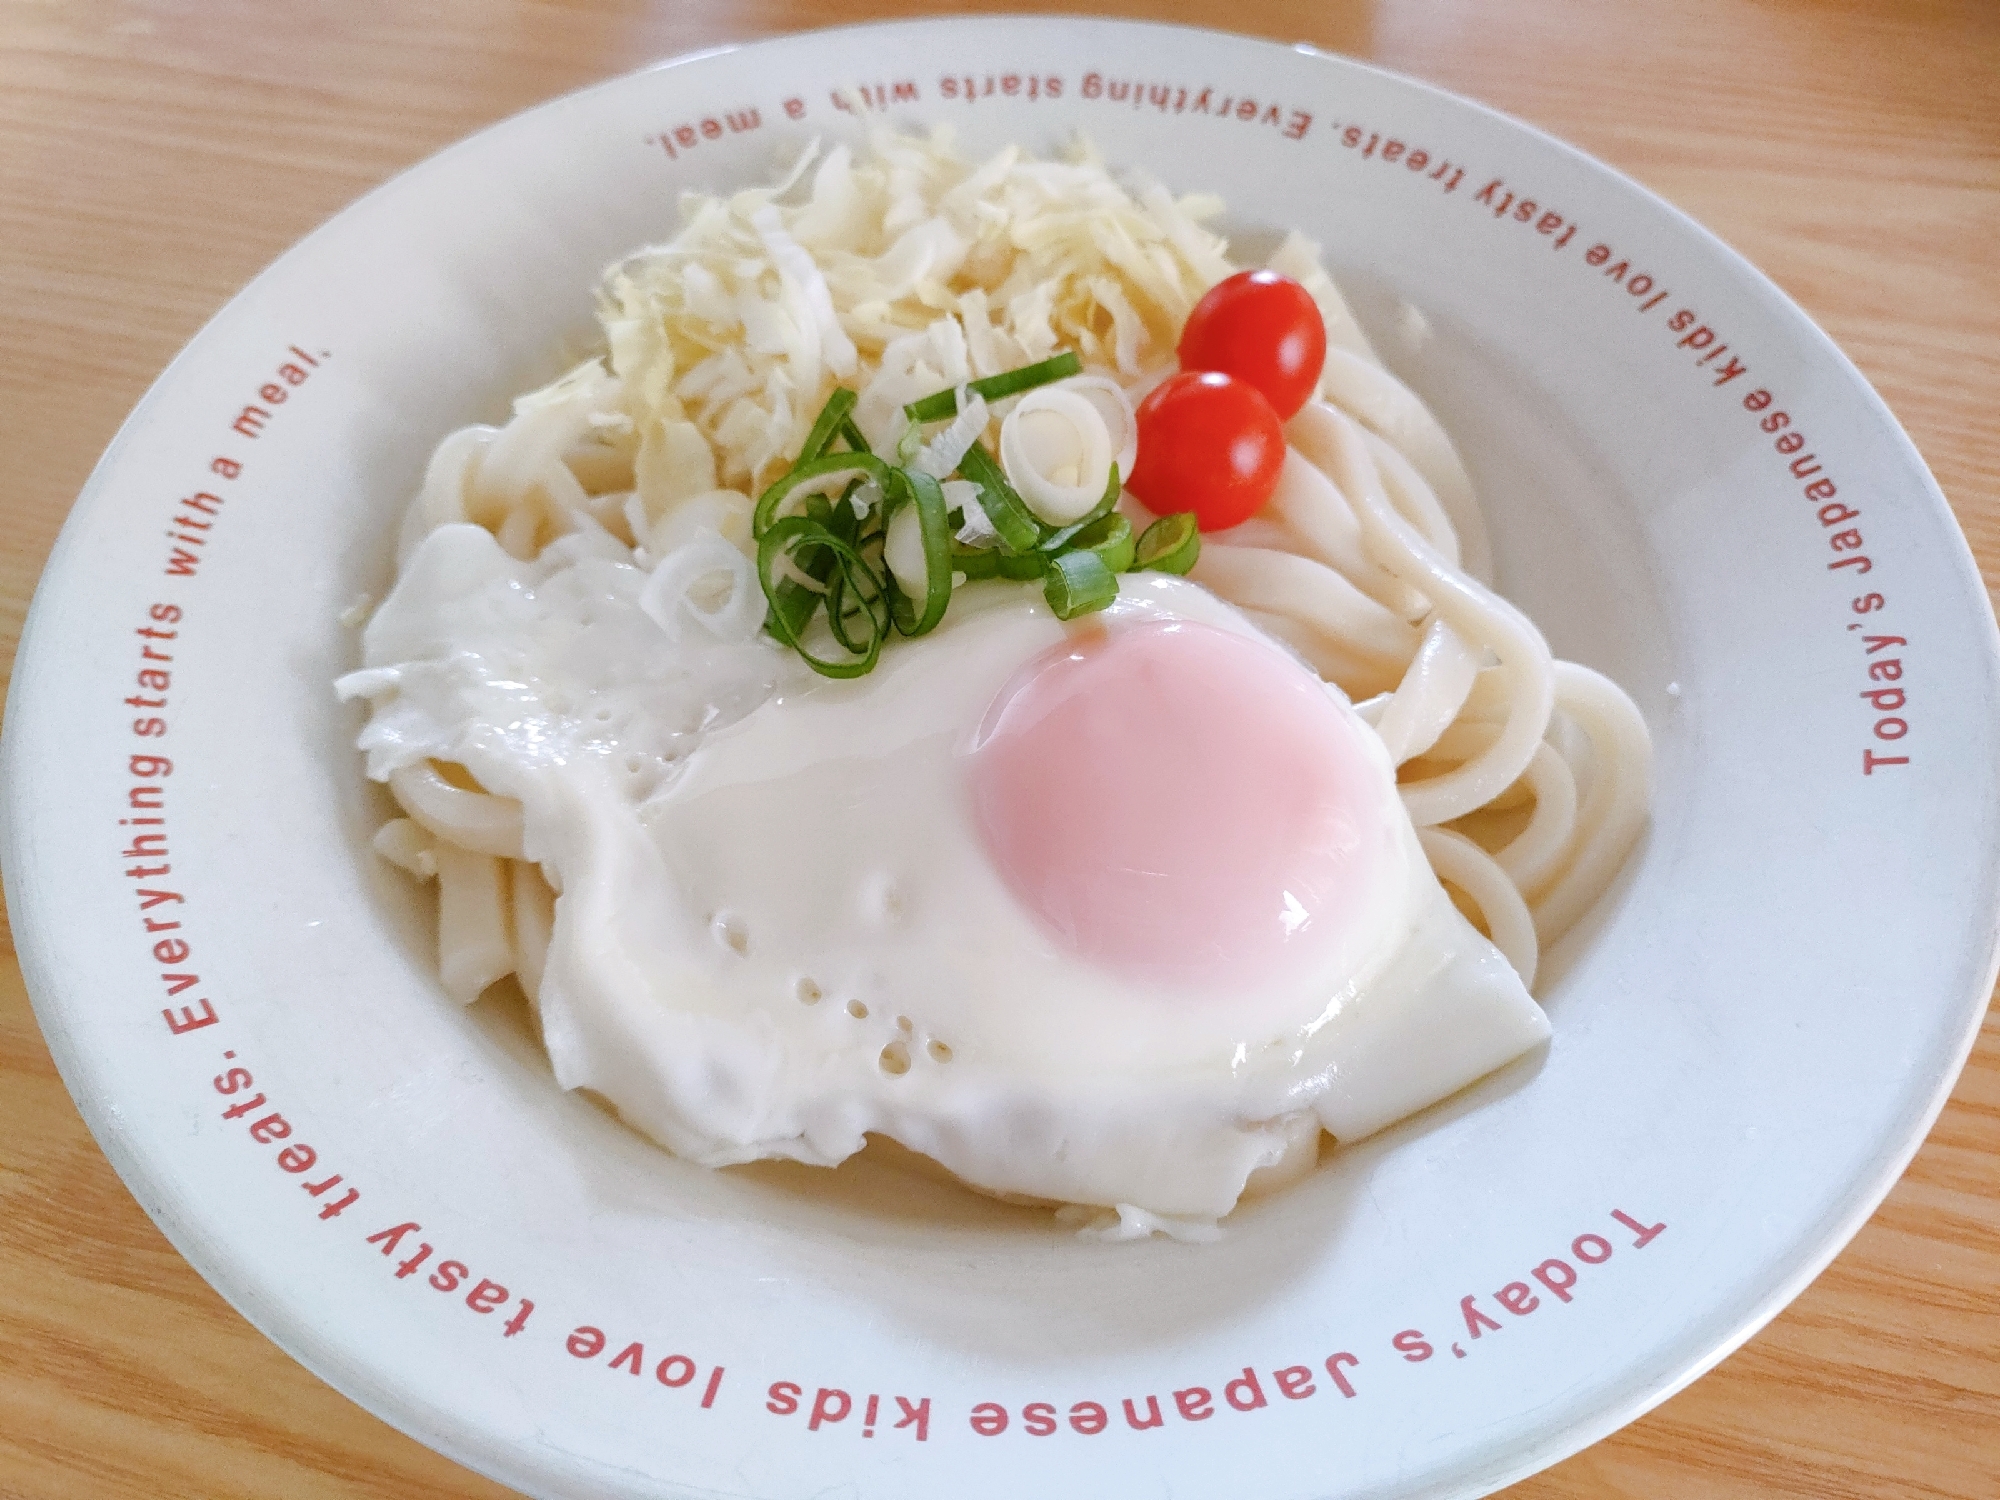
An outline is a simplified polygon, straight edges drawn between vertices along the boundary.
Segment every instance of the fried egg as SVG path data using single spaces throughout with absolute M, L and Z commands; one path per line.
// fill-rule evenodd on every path
M 1542 1042 L 1548 1023 L 1502 956 L 1454 907 L 1424 859 L 1381 742 L 1341 693 L 1196 583 L 1162 574 L 1130 574 L 1111 608 L 1065 624 L 1031 584 L 967 583 L 934 635 L 887 648 L 873 674 L 844 682 L 817 678 L 761 638 L 688 649 L 640 608 L 646 576 L 621 548 L 565 542 L 522 564 L 475 526 L 446 526 L 426 537 L 366 633 L 371 775 L 429 758 L 465 764 L 487 790 L 522 803 L 525 849 L 560 893 L 538 997 L 543 1036 L 559 1083 L 593 1090 L 675 1154 L 712 1167 L 776 1157 L 831 1166 L 886 1135 L 985 1192 L 1116 1210 L 1130 1220 L 1210 1221 L 1232 1210 L 1253 1178 L 1309 1166 L 1322 1130 L 1353 1140 L 1434 1102 Z

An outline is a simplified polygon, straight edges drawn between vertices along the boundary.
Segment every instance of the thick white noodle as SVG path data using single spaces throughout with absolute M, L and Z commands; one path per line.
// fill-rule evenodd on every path
M 1420 828 L 1418 838 L 1438 877 L 1461 890 L 1477 907 L 1495 946 L 1516 970 L 1525 986 L 1532 986 L 1540 954 L 1536 926 L 1522 895 L 1492 857 L 1465 835 L 1443 828 Z
M 1460 715 L 1463 720 L 1497 721 L 1505 718 L 1508 711 L 1510 694 L 1508 674 L 1496 664 L 1482 668 L 1475 681 Z
M 498 429 L 477 425 L 453 431 L 440 442 L 428 462 L 422 488 L 406 510 L 398 539 L 397 558 L 399 569 L 421 540 L 439 526 L 469 521 L 466 505 L 469 482 L 477 468 L 481 454 L 497 435 Z
M 1493 857 L 1532 904 L 1574 855 L 1584 831 L 1579 823 L 1577 781 L 1571 761 L 1550 738 L 1537 745 L 1517 787 L 1533 798 L 1529 820 Z M 1499 725 L 1490 721 L 1460 720 L 1437 740 L 1433 753 L 1445 759 L 1466 760 L 1488 748 L 1499 732 Z M 1501 806 L 1519 799 L 1511 791 L 1488 806 Z M 1561 719 L 1551 725 L 1552 734 L 1560 728 Z
M 522 858 L 522 812 L 518 801 L 452 786 L 430 761 L 392 771 L 389 780 L 391 790 L 408 815 L 442 841 L 471 851 L 504 858 Z
M 475 491 L 492 503 L 511 508 L 537 486 L 547 487 L 551 499 L 582 508 L 583 488 L 562 462 L 563 454 L 587 434 L 589 414 L 597 408 L 578 401 L 553 401 L 521 412 L 500 431 L 487 448 L 474 478 Z
M 1550 942 L 1574 925 L 1596 900 L 1637 841 L 1645 825 L 1650 800 L 1652 749 L 1649 733 L 1635 705 L 1613 682 L 1577 663 L 1556 663 L 1557 702 L 1563 714 L 1588 736 L 1591 748 L 1590 773 L 1577 816 L 1578 828 L 1574 859 L 1537 902 L 1537 920 L 1545 941 Z
M 1372 722 L 1388 750 L 1393 764 L 1399 765 L 1431 748 L 1457 717 L 1474 685 L 1483 655 L 1468 644 L 1441 618 L 1433 618 L 1425 629 L 1421 643 L 1400 684 Z
M 567 455 L 590 438 L 594 421 L 606 416 L 620 394 L 620 384 L 600 365 L 586 364 L 549 387 L 517 402 L 513 419 L 482 442 L 476 462 L 463 469 L 463 518 L 489 527 L 509 554 L 525 560 L 533 557 L 548 534 L 561 534 L 574 528 L 573 516 L 588 515 L 604 523 L 617 507 L 592 506 L 590 495 L 565 460 Z
M 1340 643 L 1317 628 L 1293 615 L 1268 611 L 1252 606 L 1236 606 L 1247 620 L 1270 637 L 1287 645 L 1323 679 L 1338 686 L 1352 698 L 1362 690 L 1354 684 L 1373 684 L 1383 680 L 1376 675 L 1380 669 L 1349 654 Z
M 1454 565 L 1463 568 L 1455 529 L 1434 491 L 1399 450 L 1378 435 L 1364 427 L 1362 432 L 1387 496 L 1396 510 L 1443 557 Z
M 439 974 L 448 995 L 463 1004 L 470 1004 L 489 986 L 513 971 L 515 964 L 505 863 L 499 858 L 471 851 L 444 841 L 436 849 L 439 890 Z
M 1483 517 L 1457 451 L 1424 402 L 1384 368 L 1344 349 L 1328 348 L 1321 384 L 1329 400 L 1399 449 L 1436 494 L 1456 534 L 1460 565 L 1480 582 L 1492 581 L 1492 560 Z
M 553 931 L 555 895 L 535 863 L 517 860 L 510 863 L 511 906 L 513 917 L 513 969 L 524 992 L 531 1001 L 538 1003 L 541 980 Z
M 1503 729 L 1486 752 L 1446 772 L 1402 787 L 1405 804 L 1419 827 L 1448 822 L 1490 801 L 1510 786 L 1527 766 L 1548 722 L 1554 699 L 1551 655 L 1538 630 L 1520 611 L 1441 557 L 1390 504 L 1362 431 L 1354 421 L 1336 408 L 1313 402 L 1292 419 L 1290 437 L 1347 495 L 1362 525 L 1364 539 L 1376 561 L 1430 598 L 1438 613 L 1469 645 L 1491 650 L 1508 678 L 1508 707 Z
M 1237 606 L 1289 621 L 1294 628 L 1281 633 L 1321 671 L 1354 697 L 1365 696 L 1398 683 L 1419 641 L 1416 629 L 1369 598 L 1340 573 L 1312 559 L 1288 552 L 1246 547 L 1203 548 L 1190 577 Z
M 1225 547 L 1248 547 L 1297 553 L 1337 567 L 1336 563 L 1319 549 L 1313 547 L 1287 522 L 1267 512 L 1258 514 L 1228 529 L 1202 534 L 1200 545 L 1202 551 Z M 1156 517 L 1147 511 L 1143 516 L 1131 516 L 1135 531 L 1143 531 Z
M 1295 532 L 1312 556 L 1341 572 L 1354 585 L 1386 608 L 1408 620 L 1418 620 L 1429 608 L 1428 600 L 1372 560 L 1363 542 L 1360 524 L 1346 498 L 1318 466 L 1290 445 L 1267 511 Z M 1261 516 L 1221 535 L 1234 544 L 1237 532 L 1259 523 Z
M 1523 777 L 1534 795 L 1534 807 L 1528 825 L 1494 855 L 1497 863 L 1532 901 L 1545 888 L 1573 850 L 1573 841 L 1578 831 L 1576 781 L 1570 765 L 1549 742 L 1538 746 Z
M 437 872 L 434 835 L 411 818 L 393 818 L 379 827 L 371 843 L 378 854 L 418 878 L 427 880 L 435 878 Z
M 509 510 L 495 534 L 503 550 L 517 559 L 528 560 L 535 554 L 537 537 L 549 514 L 538 494 L 531 494 L 524 497 Z

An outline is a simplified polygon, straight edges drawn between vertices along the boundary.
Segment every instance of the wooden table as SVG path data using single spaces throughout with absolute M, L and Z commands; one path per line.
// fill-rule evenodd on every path
M 785 30 L 958 5 L 787 0 L 625 0 L 252 5 L 240 0 L 0 0 L 0 479 L 7 501 L 0 550 L 0 626 L 10 653 L 37 576 L 72 499 L 122 418 L 178 347 L 260 266 L 356 195 L 454 139 L 548 96 L 668 54 Z M 1896 410 L 1952 500 L 1990 583 L 2000 569 L 2000 9 L 1978 0 L 1621 0 L 1562 7 L 1521 0 L 1100 0 L 1100 8 L 1259 32 L 1364 57 L 1496 105 L 1564 137 L 1652 186 L 1751 256 L 1835 336 Z M 489 1497 L 505 1492 L 399 1435 L 324 1386 L 235 1315 L 163 1241 L 92 1144 L 43 1047 L 10 952 L 0 979 L 0 1497 Z M 1510 1491 L 1515 1497 L 1988 1497 L 2000 1495 L 2000 1026 L 1990 1014 L 1979 1048 L 1929 1141 L 1883 1208 L 1827 1273 L 1769 1328 L 1697 1385 L 1610 1439 Z

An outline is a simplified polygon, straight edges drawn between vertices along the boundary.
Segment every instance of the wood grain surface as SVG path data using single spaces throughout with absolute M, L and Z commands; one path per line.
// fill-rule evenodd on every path
M 692 47 L 889 14 L 1008 8 L 809 0 L 606 0 L 569 6 L 525 0 L 246 4 L 235 0 L 0 0 L 0 625 L 8 661 L 39 571 L 73 498 L 120 421 L 168 360 L 228 296 L 276 254 L 367 188 L 464 134 L 559 92 Z M 1834 336 L 1897 411 L 1952 501 L 1991 588 L 2000 568 L 2000 7 L 1983 2 L 1810 3 L 1806 0 L 1445 0 L 1103 0 L 1098 9 L 1254 32 L 1364 57 L 1500 107 L 1577 144 L 1654 188 L 1750 256 Z M 394 1432 L 320 1383 L 233 1313 L 165 1243 L 101 1157 L 54 1073 L 10 950 L 0 978 L 0 1497 L 59 1500 L 497 1496 L 507 1492 Z M 1980 1497 L 2000 1497 L 2000 1026 L 1991 1014 L 1969 1068 L 1915 1163 L 1861 1235 L 1789 1310 L 1715 1371 L 1622 1432 L 1508 1492 L 1520 1500 L 1596 1497 Z

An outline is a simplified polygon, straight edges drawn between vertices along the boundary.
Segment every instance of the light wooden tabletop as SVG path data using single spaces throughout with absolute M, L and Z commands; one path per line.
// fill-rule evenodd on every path
M 180 345 L 261 265 L 364 190 L 464 134 L 559 92 L 686 49 L 877 15 L 1009 6 L 795 0 L 614 0 L 257 5 L 247 0 L 0 0 L 0 621 L 8 660 L 40 569 L 73 498 L 121 419 Z M 1384 64 L 1514 113 L 1595 154 L 1666 196 L 1749 256 L 1829 330 L 1896 410 L 1952 501 L 1991 587 L 2000 567 L 2000 9 L 1981 0 L 1603 0 L 1563 6 L 1512 0 L 1102 0 L 1095 8 L 1303 40 Z M 490 1497 L 506 1493 L 381 1424 L 317 1381 L 231 1311 L 169 1247 L 110 1170 L 68 1099 L 35 1026 L 10 949 L 0 980 L 0 1497 Z M 2000 1025 L 1991 1014 L 1966 1074 L 1911 1169 L 1853 1244 L 1789 1310 L 1713 1373 L 1622 1432 L 1509 1492 L 1516 1497 L 1993 1497 L 2000 1494 Z

